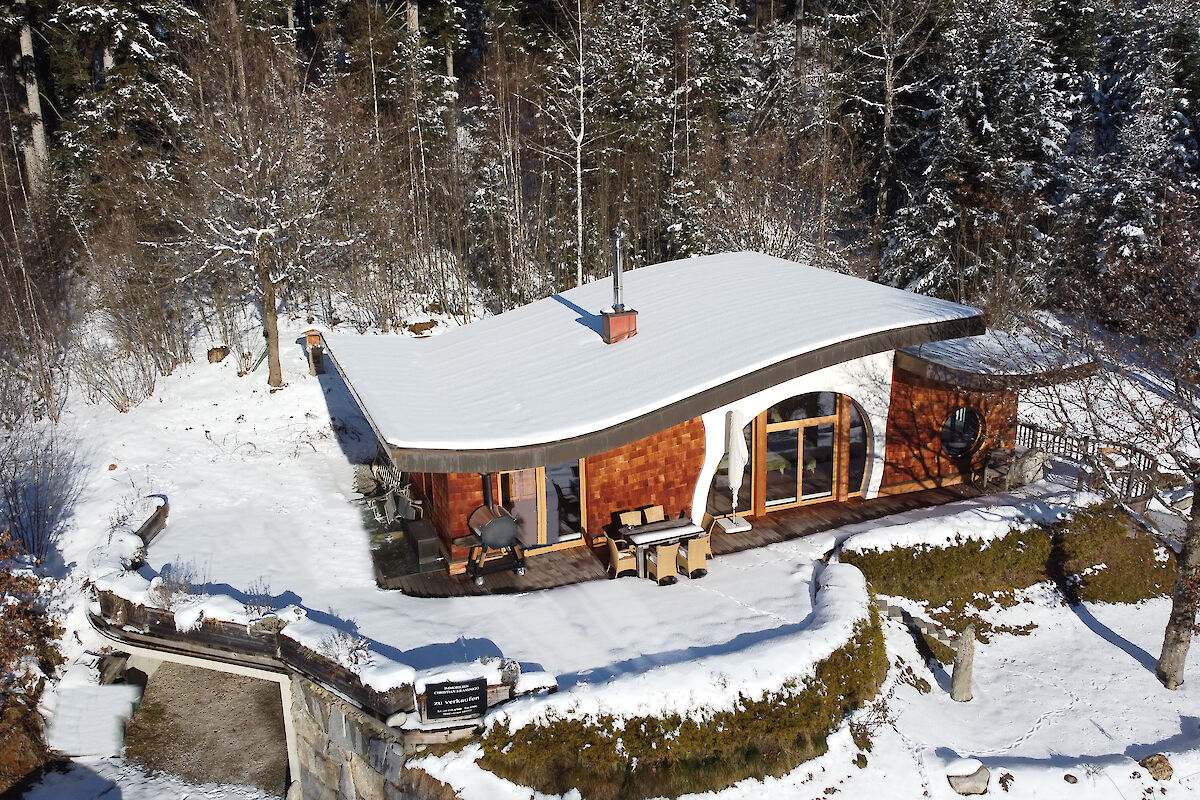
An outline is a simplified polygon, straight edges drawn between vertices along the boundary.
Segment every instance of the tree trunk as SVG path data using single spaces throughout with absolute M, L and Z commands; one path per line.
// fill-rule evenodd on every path
M 280 349 L 276 291 L 277 287 L 276 282 L 271 279 L 269 267 L 261 265 L 257 268 L 262 294 L 262 312 L 264 336 L 266 340 L 268 367 L 268 385 L 276 389 L 283 385 L 280 360 Z
M 243 127 L 243 134 L 249 129 L 249 98 L 242 35 L 242 26 L 236 0 L 227 0 L 226 4 L 232 30 L 234 43 L 234 69 L 239 91 L 239 106 Z
M 577 0 L 577 14 L 578 34 L 577 43 L 578 67 L 577 104 L 578 116 L 578 127 L 575 133 L 575 153 L 574 164 L 575 168 L 576 242 L 577 249 L 576 260 L 576 286 L 583 285 L 583 252 L 584 242 L 582 177 L 583 171 L 583 146 L 585 135 L 585 106 L 584 102 L 585 82 L 585 61 L 582 8 L 581 3 Z
M 800 79 L 802 92 L 803 91 L 804 65 L 804 57 L 803 53 L 805 4 L 804 0 L 799 0 L 796 5 L 794 18 L 795 30 L 793 70 Z
M 1182 550 L 1177 559 L 1177 574 L 1172 599 L 1172 608 L 1165 633 L 1162 651 L 1156 667 L 1156 675 L 1167 688 L 1173 690 L 1183 683 L 1184 667 L 1196 621 L 1198 592 L 1197 582 L 1200 576 L 1200 517 L 1194 507 L 1191 519 L 1188 523 Z M 1193 497 L 1200 496 L 1200 479 L 1193 480 Z
M 19 38 L 20 46 L 20 69 L 18 73 L 26 94 L 26 110 L 30 118 L 30 138 L 23 148 L 23 154 L 27 175 L 27 184 L 31 194 L 38 195 L 43 189 L 48 153 L 33 47 L 32 31 L 27 3 L 21 2 L 13 7 L 21 22 Z

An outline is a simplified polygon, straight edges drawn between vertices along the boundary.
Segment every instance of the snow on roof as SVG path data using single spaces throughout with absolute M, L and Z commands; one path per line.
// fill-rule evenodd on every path
M 1024 330 L 1014 333 L 993 329 L 982 335 L 932 342 L 904 348 L 903 352 L 929 363 L 952 370 L 976 375 L 993 376 L 1035 376 L 1085 368 L 1091 364 L 1089 357 L 1075 347 L 1067 336 L 1056 336 L 1049 331 L 1039 329 L 1036 334 Z
M 600 337 L 600 312 L 611 304 L 611 280 L 603 279 L 424 340 L 394 336 L 331 334 L 324 337 L 334 360 L 381 437 L 393 448 L 451 451 L 517 448 L 560 441 L 610 428 L 784 361 L 865 336 L 920 326 L 934 326 L 890 343 L 873 340 L 862 345 L 872 352 L 983 328 L 978 309 L 888 287 L 857 278 L 752 252 L 740 252 L 679 260 L 627 271 L 622 278 L 626 305 L 639 311 L 636 337 L 608 345 Z M 954 334 L 947 326 L 966 320 L 975 324 Z M 857 351 L 841 361 L 870 353 Z

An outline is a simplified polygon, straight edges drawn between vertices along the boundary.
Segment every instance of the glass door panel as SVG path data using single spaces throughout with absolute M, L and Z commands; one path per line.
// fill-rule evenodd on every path
M 766 490 L 766 506 L 776 506 L 792 504 L 798 501 L 799 479 L 799 440 L 797 428 L 778 431 L 766 431 L 766 441 L 764 471 Z
M 581 487 L 579 461 L 572 461 L 549 466 L 545 468 L 546 487 L 546 544 L 555 544 L 563 537 L 569 537 L 582 531 L 582 518 L 580 496 Z
M 864 420 L 857 407 L 852 405 L 850 417 L 850 422 L 847 440 L 849 452 L 848 463 L 848 493 L 853 494 L 861 491 L 866 470 L 868 449 L 867 430 Z
M 501 505 L 514 516 L 520 530 L 519 540 L 523 546 L 529 547 L 538 545 L 537 469 L 525 469 L 501 474 Z
M 803 450 L 802 499 L 809 500 L 832 496 L 833 491 L 834 460 L 836 423 L 825 423 L 807 426 L 802 429 Z

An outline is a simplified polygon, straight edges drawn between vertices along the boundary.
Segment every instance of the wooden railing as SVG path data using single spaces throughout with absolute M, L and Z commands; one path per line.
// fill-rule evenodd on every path
M 1037 448 L 1047 453 L 1071 462 L 1078 468 L 1075 489 L 1094 487 L 1116 494 L 1121 501 L 1132 503 L 1148 501 L 1153 489 L 1153 482 L 1157 472 L 1157 460 L 1147 452 L 1132 446 L 1059 431 L 1052 431 L 1030 423 L 1018 423 L 1016 439 L 1017 448 Z

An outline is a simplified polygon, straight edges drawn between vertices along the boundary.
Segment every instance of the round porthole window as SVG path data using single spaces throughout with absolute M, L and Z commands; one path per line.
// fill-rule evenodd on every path
M 941 435 L 942 447 L 945 453 L 952 457 L 959 457 L 971 453 L 977 446 L 980 440 L 982 432 L 982 421 L 978 413 L 969 408 L 961 407 L 952 412 L 943 425 Z

